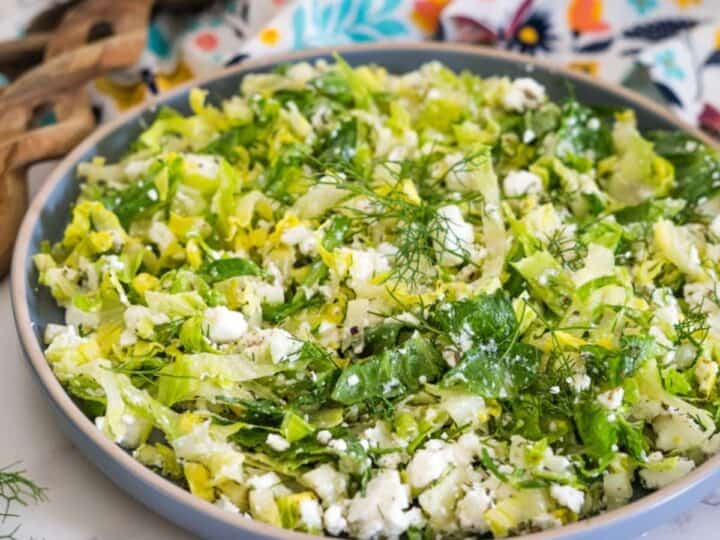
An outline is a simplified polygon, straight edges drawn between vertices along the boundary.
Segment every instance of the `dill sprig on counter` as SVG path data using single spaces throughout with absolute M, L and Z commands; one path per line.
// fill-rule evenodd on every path
M 14 509 L 17 505 L 26 506 L 32 503 L 47 501 L 46 488 L 40 486 L 27 476 L 26 471 L 18 468 L 20 462 L 15 462 L 0 469 L 0 523 L 5 524 L 8 519 L 20 517 Z M 17 524 L 10 532 L 1 534 L 0 539 L 13 540 L 21 525 Z

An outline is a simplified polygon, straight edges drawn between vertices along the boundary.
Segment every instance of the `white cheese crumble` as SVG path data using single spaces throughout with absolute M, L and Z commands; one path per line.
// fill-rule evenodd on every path
M 538 107 L 546 98 L 546 93 L 545 88 L 533 79 L 525 77 L 516 79 L 511 83 L 510 87 L 503 97 L 503 105 L 508 110 L 519 112 Z
M 298 225 L 283 231 L 281 238 L 281 242 L 289 246 L 297 246 L 300 252 L 304 255 L 308 256 L 317 252 L 318 241 L 314 231 L 305 225 Z
M 440 441 L 429 441 L 423 449 L 417 451 L 408 465 L 406 471 L 408 480 L 411 486 L 415 488 L 423 488 L 436 479 L 440 477 L 450 464 L 452 457 L 452 452 L 451 448 Z
M 541 178 L 535 174 L 531 172 L 523 170 L 516 170 L 508 173 L 503 182 L 503 189 L 507 197 L 517 197 L 542 191 L 543 187 Z
M 291 445 L 285 438 L 279 435 L 274 433 L 270 433 L 267 437 L 266 442 L 274 451 L 282 452 L 289 449 Z
M 248 331 L 248 325 L 243 314 L 229 309 L 224 306 L 211 307 L 204 310 L 204 326 L 209 339 L 216 343 L 226 343 L 238 340 Z
M 301 482 L 314 490 L 325 504 L 329 504 L 338 502 L 345 498 L 347 489 L 347 476 L 336 470 L 331 464 L 324 464 L 302 475 Z
M 621 386 L 616 388 L 602 393 L 597 396 L 597 401 L 602 405 L 611 410 L 614 410 L 620 407 L 622 404 L 624 394 L 624 390 Z
M 263 331 L 265 339 L 268 344 L 271 358 L 274 363 L 279 363 L 285 361 L 292 360 L 302 347 L 304 343 L 297 339 L 290 333 L 282 329 L 276 328 L 272 328 Z
M 716 239 L 720 240 L 720 215 L 719 215 L 714 218 L 710 224 L 709 229 L 712 234 L 716 237 Z
M 313 499 L 304 499 L 299 503 L 300 516 L 301 520 L 309 530 L 318 530 L 322 529 L 322 510 L 318 502 Z
M 473 226 L 465 221 L 459 207 L 455 205 L 448 205 L 437 209 L 437 224 L 440 231 L 435 236 L 435 249 L 439 256 L 439 264 L 447 267 L 459 265 L 471 255 L 474 238 Z
M 402 483 L 399 474 L 396 470 L 381 470 L 375 477 L 368 482 L 364 495 L 360 492 L 350 501 L 347 515 L 348 529 L 351 534 L 361 540 L 367 540 L 381 536 L 389 538 L 398 537 L 407 530 L 414 515 L 406 510 L 410 504 L 410 495 L 408 486 Z
M 332 437 L 332 435 L 330 431 L 326 430 L 321 430 L 317 433 L 316 437 L 317 441 L 321 444 L 326 445 L 331 441 Z
M 571 510 L 575 513 L 579 513 L 584 503 L 584 492 L 571 486 L 555 484 L 551 486 L 550 492 L 551 496 L 557 501 L 557 503 Z
M 492 501 L 486 489 L 481 486 L 472 486 L 461 500 L 457 503 L 457 515 L 461 528 L 476 533 L 484 533 L 490 529 L 484 518 L 484 513 L 488 510 L 491 505 Z
M 357 374 L 353 374 L 348 377 L 347 382 L 348 386 L 355 386 L 355 385 L 359 384 L 360 380 Z
M 324 519 L 325 528 L 331 535 L 338 536 L 347 529 L 347 522 L 344 516 L 342 507 L 338 504 L 332 504 L 325 510 Z

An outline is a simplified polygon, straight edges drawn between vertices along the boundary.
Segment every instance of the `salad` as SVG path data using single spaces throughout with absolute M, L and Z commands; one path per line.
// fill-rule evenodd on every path
M 34 255 L 40 281 L 65 310 L 66 324 L 46 327 L 46 356 L 59 380 L 101 431 L 144 464 L 201 498 L 239 515 L 293 530 L 355 538 L 501 537 L 565 525 L 616 507 L 679 479 L 720 449 L 717 372 L 720 359 L 720 300 L 718 296 L 720 241 L 720 162 L 716 151 L 679 132 L 639 132 L 632 111 L 588 107 L 574 100 L 554 103 L 535 79 L 482 78 L 433 63 L 399 76 L 373 65 L 351 68 L 339 57 L 334 63 L 298 63 L 244 78 L 238 94 L 222 102 L 198 88 L 190 93 L 191 116 L 163 108 L 118 163 L 98 157 L 77 167 L 82 189 L 62 239 Z

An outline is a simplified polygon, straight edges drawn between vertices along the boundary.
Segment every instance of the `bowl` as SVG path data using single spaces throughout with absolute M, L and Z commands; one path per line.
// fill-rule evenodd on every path
M 160 105 L 168 105 L 188 114 L 187 98 L 191 87 L 199 86 L 223 98 L 236 93 L 243 75 L 268 71 L 282 63 L 305 60 L 330 59 L 336 50 L 351 65 L 374 63 L 398 73 L 412 70 L 429 61 L 438 60 L 454 70 L 466 69 L 483 76 L 502 75 L 513 77 L 530 76 L 545 85 L 550 97 L 556 99 L 567 96 L 570 86 L 580 101 L 591 104 L 634 108 L 641 129 L 683 130 L 712 145 L 716 143 L 701 132 L 682 123 L 661 106 L 628 90 L 600 82 L 549 63 L 518 54 L 471 46 L 432 44 L 378 44 L 298 52 L 245 62 L 204 80 L 197 81 L 164 94 L 156 101 L 140 106 L 99 129 L 63 160 L 50 176 L 28 210 L 17 238 L 12 267 L 11 292 L 16 327 L 27 359 L 63 430 L 81 452 L 117 485 L 148 507 L 171 521 L 203 538 L 212 539 L 309 539 L 309 535 L 282 529 L 227 512 L 194 496 L 137 462 L 125 451 L 104 436 L 76 405 L 57 380 L 43 354 L 42 332 L 48 323 L 63 323 L 63 314 L 46 288 L 38 286 L 32 255 L 39 251 L 42 240 L 58 241 L 69 219 L 71 207 L 79 192 L 75 171 L 77 164 L 99 154 L 117 160 L 149 122 Z M 560 528 L 524 536 L 527 540 L 632 538 L 692 506 L 720 483 L 720 458 L 718 454 L 676 482 L 618 509 Z

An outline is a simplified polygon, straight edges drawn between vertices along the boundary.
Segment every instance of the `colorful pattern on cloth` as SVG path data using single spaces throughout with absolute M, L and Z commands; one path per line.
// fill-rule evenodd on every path
M 619 82 L 665 103 L 685 120 L 720 135 L 720 15 L 717 0 L 225 0 L 190 18 L 158 13 L 151 23 L 146 51 L 136 67 L 96 80 L 91 92 L 107 118 L 153 95 L 197 76 L 206 75 L 247 58 L 312 47 L 389 40 L 411 40 L 432 39 L 494 45 L 504 49 L 547 57 L 561 64 L 611 82 Z M 33 14 L 59 0 L 6 0 L 0 4 L 0 37 L 9 38 L 31 20 Z

